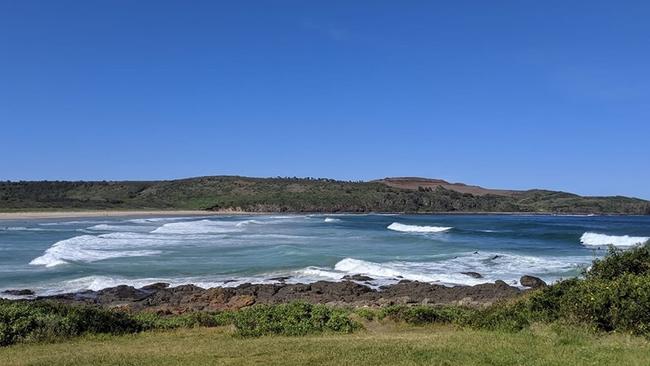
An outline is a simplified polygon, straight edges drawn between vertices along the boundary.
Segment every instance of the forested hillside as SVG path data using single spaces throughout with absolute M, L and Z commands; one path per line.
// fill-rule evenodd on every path
M 391 186 L 383 181 L 353 182 L 306 178 L 253 178 L 230 176 L 217 176 L 165 181 L 70 182 L 66 181 L 0 182 L 0 211 L 36 210 L 143 209 L 237 210 L 255 212 L 411 212 L 415 213 L 438 212 L 540 212 L 575 213 L 650 214 L 650 202 L 644 200 L 619 196 L 611 197 L 584 197 L 568 193 L 543 190 L 509 191 L 505 194 L 477 194 L 458 192 L 453 186 L 421 186 L 406 188 Z

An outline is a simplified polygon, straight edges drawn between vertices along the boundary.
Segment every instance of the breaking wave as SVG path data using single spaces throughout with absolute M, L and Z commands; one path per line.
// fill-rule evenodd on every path
M 583 245 L 590 246 L 604 246 L 611 245 L 619 247 L 629 247 L 643 244 L 649 241 L 650 237 L 637 237 L 625 235 L 621 236 L 616 236 L 589 232 L 585 232 L 581 237 L 580 241 Z
M 98 231 L 109 231 L 124 232 L 143 231 L 147 231 L 151 229 L 146 227 L 141 226 L 125 225 L 116 225 L 102 224 L 98 224 L 81 230 Z
M 237 286 L 244 283 L 277 283 L 277 276 L 287 276 L 286 283 L 312 283 L 320 280 L 339 281 L 348 275 L 361 274 L 371 277 L 370 286 L 377 286 L 396 283 L 403 279 L 447 285 L 472 285 L 494 282 L 497 278 L 517 286 L 519 277 L 524 274 L 530 274 L 538 276 L 549 282 L 557 280 L 557 273 L 569 273 L 590 262 L 591 257 L 539 257 L 511 254 L 482 253 L 478 254 L 467 252 L 454 257 L 441 258 L 437 261 L 423 262 L 396 261 L 381 263 L 352 258 L 344 258 L 331 267 L 320 267 L 312 266 L 297 270 L 272 273 L 262 273 L 250 276 L 224 275 L 166 278 L 132 278 L 95 275 L 50 284 L 42 289 L 35 288 L 39 294 L 51 294 L 89 290 L 97 290 L 124 284 L 136 287 L 140 287 L 157 282 L 166 282 L 173 286 L 192 284 L 204 288 Z M 59 256 L 52 250 L 36 260 L 52 260 L 48 264 L 56 265 L 58 260 L 73 260 L 69 255 Z M 76 256 L 74 260 L 86 261 L 98 259 L 98 253 L 85 251 Z M 78 250 L 69 240 L 57 243 L 54 247 Z M 480 272 L 484 278 L 474 278 L 461 272 Z M 83 240 L 87 243 L 90 238 L 76 237 L 76 241 Z M 133 256 L 143 251 L 132 251 Z M 106 253 L 100 253 L 102 258 L 107 258 Z M 85 256 L 91 253 L 93 258 Z M 119 256 L 125 256 L 123 251 Z
M 227 233 L 241 231 L 241 224 L 244 222 L 217 221 L 204 219 L 204 220 L 181 222 L 167 223 L 150 232 L 157 234 L 212 234 Z
M 252 225 L 282 224 L 297 219 L 293 216 L 273 216 L 265 218 L 241 220 L 239 221 L 227 221 L 206 219 L 194 221 L 184 221 L 167 223 L 150 232 L 152 233 L 159 234 L 180 234 L 184 235 L 191 234 L 215 234 L 240 232 L 244 230 L 247 226 Z
M 426 262 L 395 261 L 380 263 L 351 258 L 345 258 L 335 264 L 334 268 L 308 267 L 296 273 L 317 279 L 340 280 L 347 275 L 361 274 L 373 278 L 373 283 L 378 285 L 394 283 L 403 279 L 424 282 L 433 282 L 448 285 L 473 285 L 493 282 L 498 279 L 504 280 L 512 284 L 517 284 L 520 277 L 525 274 L 539 276 L 550 282 L 558 280 L 557 273 L 564 273 L 568 275 L 591 262 L 591 258 L 586 256 L 566 257 L 541 257 L 511 254 L 483 253 L 479 254 L 471 253 L 463 253 L 458 256 L 449 258 L 442 258 L 438 261 Z M 474 278 L 461 272 L 479 272 L 484 278 Z
M 403 224 L 396 222 L 394 222 L 387 227 L 387 229 L 400 232 L 425 233 L 433 233 L 444 232 L 453 228 L 451 227 L 427 226 L 409 225 Z
M 64 240 L 58 241 L 45 251 L 44 254 L 32 260 L 29 265 L 42 265 L 48 267 L 52 267 L 72 262 L 94 262 L 107 259 L 125 257 L 151 256 L 160 254 L 161 250 L 142 249 L 141 246 L 152 246 L 160 242 L 153 238 L 147 239 L 140 237 L 136 243 L 132 236 L 116 235 L 107 234 L 98 236 L 88 235 L 83 235 Z

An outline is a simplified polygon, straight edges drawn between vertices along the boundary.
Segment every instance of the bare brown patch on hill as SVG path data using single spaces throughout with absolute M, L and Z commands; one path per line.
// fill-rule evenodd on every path
M 391 187 L 403 189 L 414 190 L 421 188 L 427 188 L 434 189 L 438 187 L 462 193 L 467 193 L 478 196 L 489 195 L 487 194 L 502 196 L 511 196 L 520 192 L 521 191 L 512 190 L 490 189 L 472 185 L 468 185 L 461 183 L 451 183 L 441 179 L 433 179 L 417 177 L 390 177 L 377 180 L 375 180 Z

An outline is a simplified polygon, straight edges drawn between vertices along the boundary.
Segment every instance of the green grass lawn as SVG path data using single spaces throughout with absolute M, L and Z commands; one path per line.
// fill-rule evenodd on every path
M 392 324 L 373 324 L 368 325 L 366 330 L 351 334 L 331 334 L 295 337 L 268 336 L 257 338 L 238 338 L 227 328 L 200 328 L 150 332 L 124 336 L 89 336 L 51 344 L 21 344 L 0 349 L 0 365 L 195 365 L 421 365 L 650 365 L 650 342 L 643 338 L 617 334 L 592 334 L 583 330 L 556 326 L 538 326 L 516 333 L 456 329 L 450 326 L 434 326 L 420 327 Z

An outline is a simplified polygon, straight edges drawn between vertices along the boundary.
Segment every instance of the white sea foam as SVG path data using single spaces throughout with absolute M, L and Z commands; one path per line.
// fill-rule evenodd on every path
M 40 228 L 20 227 L 3 227 L 5 228 L 0 228 L 0 230 L 9 231 L 55 231 L 55 230 Z
M 84 230 L 97 231 L 114 231 L 123 232 L 144 231 L 149 231 L 150 227 L 139 226 L 129 225 L 116 225 L 102 224 L 98 224 L 87 228 Z
M 271 233 L 267 234 L 245 234 L 240 236 L 240 238 L 245 239 L 258 239 L 256 240 L 263 239 L 280 239 L 295 240 L 302 241 L 310 239 L 318 239 L 318 236 L 306 235 L 302 235 L 280 234 L 274 234 Z
M 138 224 L 153 224 L 162 222 L 173 221 L 186 220 L 188 219 L 193 220 L 207 218 L 207 216 L 196 216 L 192 217 L 160 217 L 146 218 L 130 219 L 126 221 Z
M 403 279 L 448 285 L 472 285 L 493 282 L 498 278 L 515 285 L 522 274 L 533 274 L 551 282 L 558 279 L 558 273 L 574 271 L 580 266 L 590 262 L 591 257 L 538 257 L 514 254 L 480 253 L 466 252 L 454 257 L 441 257 L 437 260 L 428 262 L 395 261 L 380 263 L 351 258 L 342 259 L 331 268 L 312 266 L 293 271 L 266 273 L 249 276 L 216 275 L 210 276 L 128 278 L 119 276 L 108 276 L 94 275 L 71 280 L 45 283 L 40 287 L 31 287 L 40 295 L 46 295 L 87 290 L 97 290 L 124 284 L 136 287 L 140 287 L 157 282 L 166 282 L 173 286 L 192 284 L 203 288 L 218 287 L 231 287 L 246 283 L 278 283 L 273 277 L 289 276 L 285 283 L 309 283 L 321 280 L 340 281 L 345 275 L 362 274 L 372 277 L 371 286 L 395 283 Z M 470 271 L 481 273 L 485 278 L 474 278 L 460 273 Z M 84 262 L 90 258 L 83 257 Z
M 400 232 L 423 233 L 433 233 L 444 232 L 453 228 L 451 227 L 429 226 L 408 225 L 394 222 L 387 227 L 387 229 Z
M 151 256 L 160 254 L 161 250 L 155 250 L 146 247 L 157 246 L 161 242 L 155 238 L 144 238 L 140 236 L 138 240 L 134 240 L 135 233 L 129 236 L 122 236 L 114 234 L 128 234 L 126 233 L 115 233 L 97 236 L 91 235 L 83 235 L 64 240 L 57 242 L 47 249 L 44 254 L 34 259 L 29 263 L 32 265 L 43 265 L 47 267 L 51 267 L 71 262 L 94 262 L 107 259 L 123 257 Z
M 81 292 L 87 290 L 98 291 L 107 288 L 123 285 L 132 286 L 136 288 L 140 288 L 155 283 L 167 283 L 172 287 L 190 284 L 203 288 L 224 287 L 235 287 L 245 283 L 252 283 L 256 284 L 267 283 L 276 283 L 279 281 L 270 280 L 268 276 L 241 277 L 234 279 L 223 276 L 202 276 L 169 278 L 165 277 L 129 278 L 118 276 L 111 276 L 93 275 L 64 281 L 59 281 L 51 283 L 44 283 L 40 286 L 31 286 L 30 289 L 34 290 L 38 296 L 46 296 L 67 293 Z M 5 297 L 10 297 L 0 293 L 0 298 Z M 19 296 L 12 298 L 22 298 Z
M 478 254 L 470 253 L 462 253 L 455 257 L 442 258 L 438 261 L 423 262 L 396 261 L 380 263 L 351 258 L 346 258 L 340 261 L 331 269 L 316 267 L 309 267 L 301 271 L 302 274 L 334 279 L 341 279 L 344 275 L 359 274 L 367 275 L 375 279 L 380 283 L 393 283 L 401 279 L 405 279 L 426 282 L 437 282 L 450 285 L 472 285 L 491 282 L 501 279 L 517 285 L 520 275 L 527 274 L 540 276 L 549 281 L 558 280 L 557 273 L 568 273 L 588 264 L 592 258 L 586 256 L 572 257 L 541 257 L 511 254 L 483 253 Z M 463 272 L 477 272 L 482 274 L 484 278 L 474 278 L 461 273 Z
M 616 236 L 589 232 L 585 232 L 581 237 L 580 241 L 583 245 L 590 246 L 606 246 L 611 245 L 619 247 L 629 247 L 643 244 L 649 241 L 650 237 L 637 237 L 625 235 L 621 236 Z
M 331 223 L 340 222 L 341 220 L 337 218 L 327 217 L 324 219 L 325 224 L 326 223 Z
M 237 232 L 242 230 L 238 224 L 243 223 L 236 221 L 219 221 L 204 219 L 205 220 L 178 222 L 168 223 L 161 226 L 151 232 L 151 233 L 164 234 L 212 234 Z
M 321 280 L 340 280 L 346 273 L 339 272 L 329 269 L 312 266 L 306 268 L 295 271 L 293 274 L 307 280 L 304 282 L 311 282 Z
M 246 220 L 242 221 L 236 223 L 235 226 L 239 227 L 243 227 L 249 225 L 259 225 L 272 224 L 277 222 L 277 220 L 259 221 L 261 220 L 248 219 L 250 220 Z

